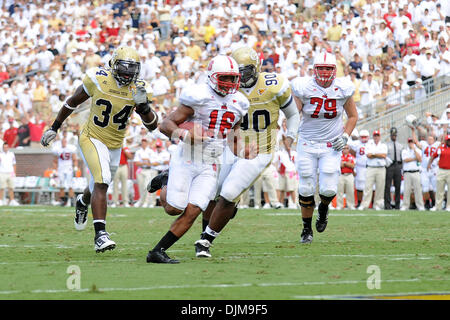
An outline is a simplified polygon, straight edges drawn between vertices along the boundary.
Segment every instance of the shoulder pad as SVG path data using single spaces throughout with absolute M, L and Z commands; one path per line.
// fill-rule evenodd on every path
M 183 88 L 180 94 L 179 101 L 181 104 L 192 107 L 196 107 L 205 105 L 210 99 L 210 93 L 209 88 L 207 84 L 196 84 Z
M 304 89 L 308 84 L 308 83 L 310 80 L 310 78 L 302 77 L 297 77 L 290 81 L 291 86 L 293 94 L 298 97 L 302 98 L 304 95 Z
M 83 79 L 83 85 L 84 89 L 89 96 L 93 96 L 95 92 L 95 90 L 100 90 L 100 85 L 97 76 L 107 76 L 109 75 L 109 71 L 101 67 L 95 67 L 87 70 L 84 78 Z
M 245 95 L 240 92 L 236 92 L 235 95 L 236 99 L 237 98 L 240 109 L 241 114 L 242 118 L 248 111 L 250 105 L 249 101 L 245 96 Z
M 341 89 L 345 97 L 351 97 L 355 91 L 355 87 L 353 83 L 349 80 L 345 78 L 336 78 L 335 86 Z

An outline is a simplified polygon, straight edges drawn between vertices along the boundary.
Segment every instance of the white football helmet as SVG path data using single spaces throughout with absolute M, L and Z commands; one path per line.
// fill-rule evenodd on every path
M 410 114 L 406 116 L 405 121 L 407 125 L 411 128 L 417 127 L 418 123 L 417 117 L 412 114 Z
M 224 96 L 225 95 L 235 93 L 238 89 L 240 85 L 240 77 L 239 68 L 237 62 L 231 57 L 224 55 L 218 55 L 211 60 L 208 66 L 207 71 L 207 81 L 210 87 L 219 94 Z
M 359 136 L 360 136 L 360 140 L 364 143 L 368 142 L 369 138 L 369 134 L 368 130 L 364 130 L 366 129 L 362 130 L 361 129 Z
M 316 81 L 319 85 L 323 87 L 327 87 L 331 85 L 332 81 L 336 78 L 336 59 L 334 55 L 330 53 L 326 52 L 322 52 L 315 56 L 313 65 L 314 75 Z

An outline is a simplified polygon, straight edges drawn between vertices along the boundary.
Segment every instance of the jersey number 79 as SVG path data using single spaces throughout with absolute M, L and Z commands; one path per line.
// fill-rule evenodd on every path
M 317 97 L 312 97 L 310 101 L 311 105 L 316 105 L 316 109 L 315 110 L 311 116 L 313 118 L 319 118 L 319 114 L 322 107 L 323 105 L 326 112 L 324 112 L 324 118 L 328 119 L 332 119 L 336 117 L 337 116 L 336 99 L 325 99 Z

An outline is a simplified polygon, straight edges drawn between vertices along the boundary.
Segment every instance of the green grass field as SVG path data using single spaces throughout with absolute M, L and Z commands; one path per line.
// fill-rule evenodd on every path
M 298 210 L 240 210 L 215 242 L 212 249 L 213 259 L 196 259 L 193 244 L 202 231 L 200 217 L 189 232 L 167 251 L 170 256 L 182 260 L 179 265 L 163 265 L 147 264 L 145 260 L 147 253 L 166 232 L 174 218 L 165 214 L 162 209 L 148 209 L 122 208 L 108 209 L 107 230 L 117 245 L 115 250 L 97 254 L 93 248 L 92 215 L 86 230 L 76 232 L 73 226 L 73 208 L 34 206 L 0 208 L 0 299 L 191 299 L 329 299 L 401 294 L 445 293 L 448 299 L 450 292 L 450 214 L 445 212 L 355 211 L 331 211 L 327 230 L 321 234 L 315 232 L 313 244 L 308 245 L 300 244 L 301 220 Z M 66 283 L 70 275 L 66 270 L 74 264 L 80 268 L 81 290 L 69 290 Z M 373 274 L 366 272 L 371 265 L 379 266 L 381 289 L 368 289 L 367 280 Z

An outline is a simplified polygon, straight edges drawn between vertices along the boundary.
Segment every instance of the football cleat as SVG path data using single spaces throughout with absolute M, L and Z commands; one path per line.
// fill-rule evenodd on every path
M 80 200 L 83 194 L 79 194 L 77 197 L 75 208 L 76 209 L 76 213 L 74 221 L 74 225 L 76 230 L 83 230 L 86 228 L 88 217 L 88 207 L 82 204 Z
M 207 239 L 200 239 L 195 242 L 195 245 L 196 257 L 205 257 L 210 258 L 211 256 L 209 249 L 212 245 Z
M 147 190 L 149 193 L 153 193 L 160 189 L 164 186 L 167 185 L 169 172 L 168 170 L 165 170 L 163 171 L 152 179 L 147 186 Z
M 312 242 L 313 240 L 313 230 L 311 229 L 305 229 L 305 227 L 302 231 L 301 236 L 301 243 L 303 243 L 307 244 Z
M 96 235 L 94 239 L 95 247 L 94 245 L 95 250 L 97 253 L 102 252 L 109 250 L 113 250 L 116 246 L 115 242 L 113 241 L 109 238 L 109 234 L 105 231 L 99 231 Z
M 147 263 L 160 263 L 175 264 L 179 263 L 179 261 L 174 259 L 171 259 L 162 248 L 158 251 L 153 250 L 149 251 L 149 252 L 146 259 Z
M 275 209 L 280 209 L 284 207 L 282 203 L 278 202 L 276 204 L 275 202 L 275 206 L 274 204 Z
M 320 203 L 318 207 L 318 216 L 316 220 L 316 229 L 319 233 L 324 231 L 326 229 L 328 220 L 328 209 L 329 211 L 328 205 L 324 205 L 323 203 Z

